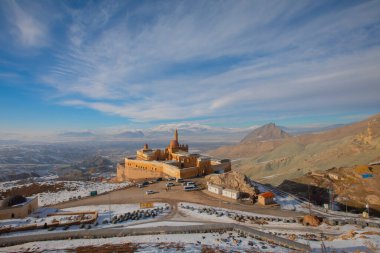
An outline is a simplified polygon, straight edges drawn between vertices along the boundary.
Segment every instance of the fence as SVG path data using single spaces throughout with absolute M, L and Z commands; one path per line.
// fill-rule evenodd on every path
M 254 238 L 272 243 L 287 248 L 303 252 L 311 252 L 310 246 L 287 239 L 263 232 L 259 231 L 255 229 L 236 224 L 226 223 L 228 224 L 211 224 L 203 225 L 181 226 L 167 226 L 143 228 L 127 228 L 122 230 L 110 229 L 87 230 L 56 233 L 48 233 L 14 237 L 4 238 L 0 238 L 0 246 L 7 246 L 24 243 L 32 241 L 63 240 L 67 239 L 94 238 L 117 237 L 162 234 L 178 234 L 201 233 L 206 233 L 221 232 L 234 231 L 241 234 L 248 235 Z

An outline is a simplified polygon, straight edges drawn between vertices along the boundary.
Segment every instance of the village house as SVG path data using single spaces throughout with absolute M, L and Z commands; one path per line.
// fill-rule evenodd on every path
M 262 205 L 266 205 L 275 204 L 274 197 L 276 196 L 271 192 L 265 192 L 258 195 L 258 203 Z

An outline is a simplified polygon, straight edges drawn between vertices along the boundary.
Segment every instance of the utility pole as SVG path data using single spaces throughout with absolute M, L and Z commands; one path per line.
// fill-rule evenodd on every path
M 308 202 L 309 206 L 308 204 L 309 210 L 309 215 L 311 215 L 311 199 L 310 188 L 310 184 L 308 184 L 308 196 L 309 204 Z
M 311 215 L 311 198 L 310 187 L 310 183 L 308 183 L 308 201 L 309 215 Z M 309 175 L 311 175 L 311 171 L 309 169 Z
M 108 194 L 109 206 L 108 204 L 109 210 L 109 222 L 111 222 L 111 198 L 110 193 Z
M 330 208 L 333 212 L 334 210 L 334 192 L 333 187 L 331 182 L 330 181 L 329 194 L 330 202 L 329 200 L 330 204 Z

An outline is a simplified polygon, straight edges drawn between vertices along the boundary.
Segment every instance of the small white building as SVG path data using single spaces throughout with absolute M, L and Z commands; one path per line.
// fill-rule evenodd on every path
M 238 199 L 240 196 L 240 192 L 232 189 L 223 189 L 222 191 L 222 195 L 226 197 L 234 199 Z
M 208 191 L 212 192 L 213 193 L 221 195 L 223 190 L 223 187 L 222 187 L 215 185 L 209 184 L 208 187 Z

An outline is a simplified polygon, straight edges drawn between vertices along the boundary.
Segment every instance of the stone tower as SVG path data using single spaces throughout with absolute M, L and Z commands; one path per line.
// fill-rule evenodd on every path
M 175 139 L 178 143 L 178 129 L 176 129 L 174 133 L 174 141 Z

